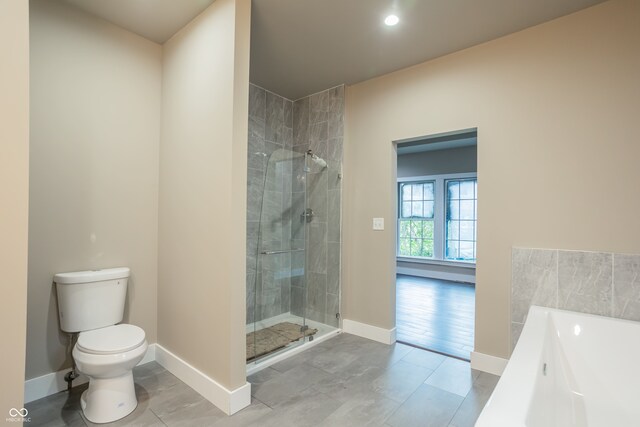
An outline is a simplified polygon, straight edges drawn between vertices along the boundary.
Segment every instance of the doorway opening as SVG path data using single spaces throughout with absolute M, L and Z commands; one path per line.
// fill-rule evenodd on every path
M 397 183 L 396 298 L 396 334 L 399 342 L 466 360 L 470 359 L 474 341 L 475 299 L 475 269 L 476 265 L 478 188 L 477 165 L 477 129 L 459 131 L 405 140 L 397 142 Z

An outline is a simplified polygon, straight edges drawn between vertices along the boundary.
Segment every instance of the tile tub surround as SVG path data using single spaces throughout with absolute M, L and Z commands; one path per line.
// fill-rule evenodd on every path
M 288 312 L 337 327 L 340 295 L 341 209 L 341 184 L 338 174 L 341 166 L 344 128 L 344 86 L 339 86 L 305 97 L 294 102 L 252 84 L 249 93 L 247 240 L 247 322 L 251 323 Z M 314 211 L 315 217 L 309 228 L 306 262 L 303 253 L 272 256 L 259 262 L 257 254 L 262 200 L 266 196 L 263 216 L 269 216 L 270 229 L 261 229 L 263 240 L 273 249 L 304 246 L 304 223 L 300 221 L 297 213 L 303 210 L 306 185 L 308 205 Z M 328 162 L 329 168 L 323 171 L 313 165 L 305 180 L 303 156 L 268 169 L 268 155 L 281 148 L 292 150 L 297 153 L 303 153 L 310 149 Z M 304 269 L 306 263 L 308 281 L 304 287 Z
M 427 426 L 472 427 L 496 385 L 498 377 L 471 369 L 468 363 L 400 344 L 389 346 L 352 335 L 343 333 L 312 348 L 253 374 L 248 379 L 252 384 L 252 404 L 231 416 L 226 415 L 154 361 L 133 369 L 139 405 L 132 414 L 116 423 L 105 425 L 152 426 L 311 426 Z M 78 426 L 92 425 L 80 414 L 79 397 L 87 386 L 79 386 L 69 395 L 64 392 L 27 404 L 33 426 L 71 425 Z
M 640 321 L 640 255 L 579 251 L 523 248 L 514 247 L 512 251 L 511 337 L 513 350 L 523 327 L 530 306 L 535 305 L 637 321 Z

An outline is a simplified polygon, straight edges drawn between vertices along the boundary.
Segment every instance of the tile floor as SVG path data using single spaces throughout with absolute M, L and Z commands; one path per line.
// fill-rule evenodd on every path
M 107 426 L 280 426 L 403 426 L 430 426 L 459 427 L 472 426 L 495 386 L 499 377 L 470 369 L 469 363 L 400 344 L 389 346 L 344 333 L 248 377 L 252 385 L 252 404 L 230 418 L 154 361 L 134 369 L 139 406 L 130 416 Z M 32 426 L 83 426 L 92 424 L 82 417 L 79 404 L 80 393 L 86 389 L 85 385 L 75 388 L 70 395 L 64 392 L 27 404 Z

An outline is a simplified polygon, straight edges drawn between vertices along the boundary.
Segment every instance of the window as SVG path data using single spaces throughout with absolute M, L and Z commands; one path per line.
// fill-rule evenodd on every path
M 477 179 L 454 180 L 446 180 L 446 253 L 445 257 L 447 260 L 468 261 L 475 261 L 476 246 L 477 200 Z
M 476 256 L 477 188 L 477 179 L 474 173 L 469 174 L 441 175 L 399 180 L 398 193 L 398 240 L 397 255 L 401 257 L 423 258 L 450 261 L 475 262 Z
M 425 181 L 400 184 L 400 204 L 399 209 L 400 213 L 399 224 L 399 243 L 398 254 L 402 256 L 408 256 L 425 257 L 430 258 L 434 256 L 434 229 L 435 183 L 432 181 Z

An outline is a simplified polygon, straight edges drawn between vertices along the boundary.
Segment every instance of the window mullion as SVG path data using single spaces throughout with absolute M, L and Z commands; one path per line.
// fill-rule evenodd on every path
M 444 179 L 438 177 L 435 182 L 435 201 L 434 224 L 434 258 L 440 260 L 444 259 L 444 238 L 445 216 L 445 196 Z

